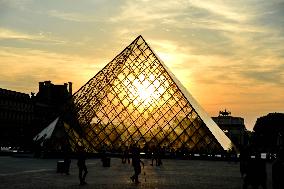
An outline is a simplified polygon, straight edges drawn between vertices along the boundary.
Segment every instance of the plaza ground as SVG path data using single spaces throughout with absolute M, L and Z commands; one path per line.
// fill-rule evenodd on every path
M 208 189 L 242 189 L 242 179 L 239 170 L 239 162 L 216 161 L 196 160 L 181 160 L 167 159 L 163 160 L 163 165 L 159 167 L 155 166 L 151 166 L 151 160 L 144 159 L 145 166 L 140 176 L 141 183 L 137 185 L 132 182 L 129 177 L 134 173 L 131 164 L 122 164 L 120 158 L 111 158 L 111 167 L 103 167 L 100 159 L 89 159 L 86 161 L 89 173 L 86 180 L 88 184 L 83 186 L 79 186 L 78 173 L 78 169 L 76 165 L 76 159 L 72 159 L 70 175 L 56 173 L 56 167 L 57 161 L 62 159 L 36 159 L 29 157 L 22 157 L 0 156 L 0 188 L 84 188 L 115 189 L 113 188 L 124 189 L 138 189 L 142 188 L 159 189 Z M 268 189 L 272 188 L 271 179 L 271 163 L 267 163 L 266 168 L 267 168 L 268 180 L 267 184 Z

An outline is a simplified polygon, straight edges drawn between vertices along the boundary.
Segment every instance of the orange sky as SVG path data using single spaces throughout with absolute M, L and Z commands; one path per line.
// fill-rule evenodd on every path
M 6 89 L 29 93 L 38 91 L 38 81 L 50 80 L 57 85 L 70 81 L 74 82 L 74 92 L 92 77 L 140 34 L 141 34 L 153 49 L 188 90 L 211 116 L 217 116 L 219 111 L 226 109 L 232 112 L 233 116 L 244 117 L 247 128 L 251 130 L 257 118 L 271 112 L 284 112 L 284 25 L 283 21 L 284 3 L 277 0 L 265 1 L 244 0 L 236 1 L 206 0 L 202 1 L 194 0 L 164 1 L 132 0 L 103 1 L 97 0 L 76 1 L 70 0 L 53 0 L 47 1 L 21 0 L 5 1 L 0 1 L 0 87 Z

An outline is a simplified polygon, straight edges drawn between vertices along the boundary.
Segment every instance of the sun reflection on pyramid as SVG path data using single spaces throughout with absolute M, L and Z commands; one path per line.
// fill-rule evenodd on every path
M 164 64 L 156 55 L 140 35 L 127 47 L 73 95 L 74 102 L 78 121 L 80 126 L 84 132 L 84 141 L 88 142 L 86 148 L 91 152 L 106 149 L 114 151 L 120 150 L 124 145 L 137 144 L 141 147 L 153 145 L 158 146 L 162 146 L 169 149 L 186 149 L 189 151 L 217 151 L 226 150 L 231 147 L 231 142 L 226 136 L 197 103 Z

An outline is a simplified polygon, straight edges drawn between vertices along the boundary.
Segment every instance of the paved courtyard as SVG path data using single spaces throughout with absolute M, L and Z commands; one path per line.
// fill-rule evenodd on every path
M 111 158 L 111 167 L 102 167 L 102 162 L 98 159 L 87 159 L 88 172 L 87 179 L 88 185 L 82 186 L 78 186 L 78 169 L 76 165 L 76 160 L 72 159 L 70 175 L 56 173 L 56 164 L 59 159 L 45 159 L 21 158 L 6 156 L 0 156 L 0 188 L 83 188 L 93 188 L 106 189 L 110 188 L 127 189 L 138 189 L 142 188 L 159 189 L 173 189 L 177 188 L 188 189 L 240 189 L 242 185 L 242 179 L 239 170 L 239 163 L 222 161 L 188 160 L 171 160 L 169 159 L 163 160 L 163 165 L 159 167 L 150 165 L 150 160 L 144 160 L 145 166 L 140 176 L 141 183 L 137 185 L 132 182 L 129 177 L 133 174 L 133 170 L 130 164 L 122 164 L 121 159 L 115 158 Z M 267 164 L 268 180 L 267 184 L 269 189 L 271 188 L 271 164 Z

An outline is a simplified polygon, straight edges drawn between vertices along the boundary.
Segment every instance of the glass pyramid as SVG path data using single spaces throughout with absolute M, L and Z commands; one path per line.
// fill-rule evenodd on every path
M 191 152 L 210 152 L 227 150 L 231 148 L 231 142 L 210 117 L 205 112 L 152 50 L 142 37 L 138 36 L 134 41 L 92 78 L 73 95 L 74 104 L 78 122 L 84 133 L 84 141 L 88 143 L 86 146 L 87 151 L 92 152 L 103 150 L 118 151 L 125 146 L 129 146 L 133 144 L 138 144 L 141 148 L 146 147 L 160 146 L 170 150 L 185 149 Z

